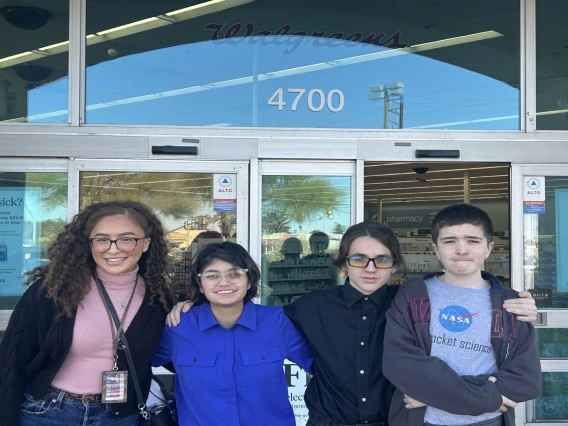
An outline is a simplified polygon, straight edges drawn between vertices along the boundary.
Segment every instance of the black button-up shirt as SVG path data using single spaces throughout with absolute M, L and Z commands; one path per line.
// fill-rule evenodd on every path
M 315 415 L 326 418 L 332 422 L 350 425 L 387 421 L 390 404 L 395 387 L 382 375 L 383 341 L 386 323 L 386 314 L 399 286 L 384 286 L 372 294 L 367 296 L 355 289 L 347 280 L 343 286 L 309 293 L 284 308 L 286 314 L 306 337 L 314 357 L 314 374 L 305 393 L 305 401 L 311 415 Z

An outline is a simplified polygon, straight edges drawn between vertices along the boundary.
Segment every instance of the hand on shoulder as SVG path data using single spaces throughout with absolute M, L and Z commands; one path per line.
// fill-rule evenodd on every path
M 175 327 L 180 324 L 181 320 L 181 313 L 188 313 L 193 306 L 193 303 L 189 301 L 183 301 L 177 303 L 168 314 L 165 321 L 167 326 L 171 328 L 171 327 Z
M 531 322 L 537 320 L 537 310 L 535 301 L 530 292 L 526 291 L 518 292 L 518 297 L 516 298 L 506 299 L 503 304 L 503 308 L 504 308 L 510 313 L 517 315 L 517 320 L 524 322 Z

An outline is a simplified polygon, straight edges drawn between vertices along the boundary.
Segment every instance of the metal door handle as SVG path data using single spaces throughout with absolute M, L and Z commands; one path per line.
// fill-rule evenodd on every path
M 537 317 L 535 321 L 533 323 L 534 326 L 539 326 L 546 327 L 547 325 L 547 312 L 537 312 Z

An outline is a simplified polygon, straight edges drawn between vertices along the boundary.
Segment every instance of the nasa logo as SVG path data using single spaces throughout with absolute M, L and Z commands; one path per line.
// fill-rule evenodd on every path
M 440 311 L 439 317 L 439 321 L 442 326 L 447 330 L 453 332 L 462 332 L 468 329 L 471 325 L 473 321 L 473 316 L 477 315 L 477 313 L 471 313 L 465 308 L 461 306 L 453 305 L 445 308 Z

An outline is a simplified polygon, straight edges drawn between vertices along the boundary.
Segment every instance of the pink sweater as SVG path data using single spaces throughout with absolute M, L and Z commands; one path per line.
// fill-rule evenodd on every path
M 75 393 L 83 394 L 87 393 L 98 394 L 102 393 L 102 372 L 112 370 L 113 364 L 113 349 L 112 334 L 108 316 L 95 282 L 91 278 L 90 289 L 77 309 L 71 348 L 62 366 L 52 382 L 52 386 Z M 127 304 L 134 285 L 138 268 L 132 272 L 116 275 L 112 275 L 97 267 L 97 273 L 104 285 L 111 299 L 119 317 L 122 318 L 124 309 L 119 308 Z M 144 279 L 139 276 L 135 293 L 127 314 L 123 328 L 126 331 L 142 303 L 146 291 Z

